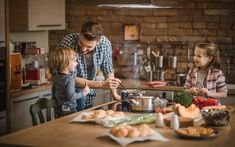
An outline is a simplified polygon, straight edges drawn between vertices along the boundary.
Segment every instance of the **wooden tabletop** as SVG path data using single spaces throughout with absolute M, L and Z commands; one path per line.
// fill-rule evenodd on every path
M 8 146 L 5 144 L 24 146 L 32 146 L 55 147 L 64 147 L 85 146 L 89 147 L 94 146 L 103 147 L 120 146 L 119 144 L 107 137 L 101 137 L 106 131 L 107 133 L 109 129 L 101 126 L 97 124 L 81 123 L 71 123 L 70 121 L 81 112 L 79 112 L 72 114 L 43 124 L 6 135 L 0 138 L 0 146 Z M 171 141 L 166 142 L 152 141 L 139 142 L 128 145 L 129 147 L 134 146 L 136 147 L 141 146 L 168 147 L 201 147 L 199 146 L 208 147 L 219 147 L 223 146 L 230 147 L 234 147 L 235 143 L 234 137 L 235 135 L 235 115 L 233 115 L 229 126 L 225 127 L 224 129 L 220 129 L 221 133 L 218 137 L 212 139 L 200 140 L 196 140 L 182 139 L 177 137 L 173 130 L 166 128 L 156 128 L 154 125 L 150 126 Z

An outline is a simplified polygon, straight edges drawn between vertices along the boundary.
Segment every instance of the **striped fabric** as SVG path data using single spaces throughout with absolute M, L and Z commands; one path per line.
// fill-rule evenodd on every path
M 210 69 L 209 69 L 204 86 L 209 90 L 207 91 L 216 92 L 226 92 L 227 94 L 227 87 L 225 81 L 225 77 L 222 71 L 218 69 L 214 68 Z M 190 89 L 188 88 L 194 87 L 196 86 L 198 74 L 198 68 L 193 68 L 195 69 L 191 69 L 187 75 L 186 82 L 184 86 L 184 87 Z M 192 74 L 191 71 L 191 70 L 193 70 Z

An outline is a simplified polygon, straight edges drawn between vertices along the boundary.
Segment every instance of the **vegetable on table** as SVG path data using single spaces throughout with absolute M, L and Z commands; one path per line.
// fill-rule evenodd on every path
M 190 92 L 184 91 L 180 91 L 182 92 L 178 92 L 174 97 L 174 102 L 177 103 L 178 103 L 186 107 L 186 108 L 190 106 L 193 102 L 193 98 L 194 98 L 192 94 Z

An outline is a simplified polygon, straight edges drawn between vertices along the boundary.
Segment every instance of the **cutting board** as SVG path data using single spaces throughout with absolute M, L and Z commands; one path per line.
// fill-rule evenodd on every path
M 194 126 L 194 124 L 193 119 L 184 117 L 179 117 L 179 120 L 180 128 L 182 128 L 190 126 Z M 171 117 L 168 117 L 164 119 L 165 125 L 169 127 L 170 127 L 171 121 Z

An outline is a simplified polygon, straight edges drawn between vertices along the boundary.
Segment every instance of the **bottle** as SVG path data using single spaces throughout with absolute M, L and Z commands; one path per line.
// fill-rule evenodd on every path
M 95 81 L 101 81 L 105 80 L 105 77 L 104 77 L 102 72 L 101 69 L 99 69 L 97 75 L 95 79 L 97 80 Z
M 178 115 L 174 114 L 172 117 L 171 122 L 171 126 L 170 127 L 175 130 L 179 129 L 179 120 Z
M 164 121 L 162 113 L 158 112 L 157 114 L 156 121 L 156 127 L 157 127 L 161 128 L 165 126 L 164 123 Z

